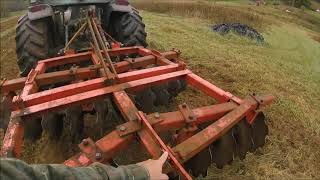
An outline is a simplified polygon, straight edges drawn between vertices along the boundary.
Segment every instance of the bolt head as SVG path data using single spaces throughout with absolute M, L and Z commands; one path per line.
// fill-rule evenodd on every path
M 82 142 L 84 146 L 90 145 L 89 144 L 89 143 L 87 139 L 84 139 Z
M 154 116 L 156 118 L 160 118 L 160 113 L 156 112 Z
M 96 160 L 98 160 L 98 161 L 102 159 L 102 155 L 99 151 L 98 154 L 97 152 L 95 156 Z
M 126 131 L 126 127 L 124 126 L 120 126 L 119 129 L 121 131 Z

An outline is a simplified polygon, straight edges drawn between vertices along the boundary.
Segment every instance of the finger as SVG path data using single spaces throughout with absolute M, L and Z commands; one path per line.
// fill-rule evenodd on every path
M 169 179 L 168 175 L 164 174 L 160 174 L 162 175 L 158 178 L 161 180 L 169 180 Z
M 158 161 L 162 164 L 164 164 L 166 161 L 168 157 L 168 152 L 164 152 L 161 157 L 160 157 Z

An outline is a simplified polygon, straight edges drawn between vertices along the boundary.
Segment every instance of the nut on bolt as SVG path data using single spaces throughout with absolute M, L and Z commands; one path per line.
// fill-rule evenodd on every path
M 158 112 L 156 112 L 154 116 L 156 118 L 160 118 L 160 113 Z
M 99 152 L 95 154 L 95 157 L 97 161 L 100 161 L 102 158 L 102 154 Z
M 120 125 L 119 130 L 123 132 L 124 131 L 126 131 L 126 127 L 125 126 L 121 126 Z
M 183 108 L 187 108 L 187 106 L 185 102 L 183 105 L 182 103 L 182 106 Z
M 89 145 L 89 141 L 86 139 L 85 138 L 82 142 L 84 146 L 85 146 Z

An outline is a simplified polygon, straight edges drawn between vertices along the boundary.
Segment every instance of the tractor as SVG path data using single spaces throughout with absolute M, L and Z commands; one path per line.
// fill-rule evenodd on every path
M 92 9 L 101 24 L 101 28 L 112 37 L 111 39 L 120 43 L 122 47 L 137 46 L 147 47 L 145 26 L 139 13 L 136 9 L 131 6 L 127 0 L 37 0 L 31 0 L 27 13 L 18 20 L 18 24 L 16 30 L 16 53 L 21 76 L 27 76 L 32 68 L 36 66 L 38 61 L 63 54 L 64 48 L 71 38 L 76 32 L 82 22 L 86 17 L 87 9 Z M 25 132 L 26 137 L 33 140 L 39 138 L 43 129 L 47 129 L 51 137 L 56 138 L 61 134 L 62 122 L 55 122 L 43 120 L 40 125 L 38 120 L 27 124 Z M 87 34 L 82 34 L 77 43 L 72 48 L 78 51 L 82 49 L 91 45 L 86 43 Z M 77 135 L 80 124 L 73 125 L 71 122 L 71 131 Z M 50 114 L 48 119 L 61 119 L 61 115 L 56 114 L 54 115 Z M 147 92 L 153 97 L 155 96 L 153 92 Z M 4 122 L 5 129 L 9 122 Z M 140 103 L 143 105 L 149 102 Z M 144 105 L 148 108 L 151 107 Z
M 133 46 L 147 46 L 146 37 L 145 26 L 139 13 L 136 9 L 131 6 L 127 0 L 31 0 L 31 4 L 26 15 L 22 16 L 19 20 L 16 30 L 16 51 L 18 59 L 18 63 L 22 76 L 27 76 L 31 69 L 36 65 L 38 60 L 56 56 L 59 52 L 66 44 L 79 27 L 82 21 L 86 16 L 86 10 L 90 8 L 95 9 L 96 16 L 98 17 L 104 30 L 116 40 L 122 43 L 124 47 Z

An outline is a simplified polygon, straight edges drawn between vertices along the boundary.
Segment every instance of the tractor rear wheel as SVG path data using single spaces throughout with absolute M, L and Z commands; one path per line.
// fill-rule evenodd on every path
M 28 17 L 28 15 L 23 15 L 18 22 L 16 30 L 16 52 L 21 76 L 27 76 L 31 69 L 35 67 L 39 59 L 47 59 L 49 55 L 50 44 L 52 44 L 52 38 L 49 32 L 49 26 L 48 19 L 42 19 L 31 21 Z
M 49 57 L 49 50 L 51 46 L 53 37 L 52 39 L 49 29 L 50 28 L 48 19 L 42 19 L 31 21 L 26 14 L 19 19 L 18 24 L 16 30 L 16 52 L 18 61 L 17 61 L 20 71 L 20 75 L 27 76 L 31 69 L 37 65 L 38 60 L 45 59 Z M 26 124 L 25 133 L 25 138 L 35 139 L 39 138 L 39 134 L 40 136 L 42 131 L 41 126 L 41 121 L 35 121 L 34 123 Z
M 134 10 L 130 13 L 113 14 L 111 17 L 109 32 L 112 36 L 114 38 L 118 41 L 120 41 L 123 45 L 127 47 L 130 46 L 142 46 L 146 47 L 148 45 L 146 41 L 147 34 L 145 31 L 145 25 L 142 20 L 142 18 L 137 10 Z

